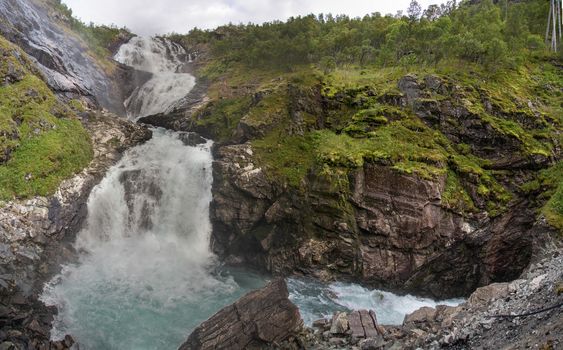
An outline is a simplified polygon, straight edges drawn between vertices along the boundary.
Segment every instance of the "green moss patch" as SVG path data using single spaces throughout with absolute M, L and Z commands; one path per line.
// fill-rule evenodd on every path
M 56 99 L 45 83 L 30 66 L 23 52 L 0 36 L 0 55 L 7 58 L 0 67 L 0 81 L 6 82 L 0 88 L 0 151 L 2 155 L 0 163 L 0 199 L 24 198 L 36 195 L 47 195 L 54 192 L 61 181 L 87 166 L 93 155 L 90 139 L 88 134 L 71 110 Z M 17 80 L 10 77 L 14 71 L 20 72 Z M 12 66 L 8 69 L 4 69 L 8 65 Z
M 549 224 L 558 229 L 563 235 L 563 161 L 559 161 L 557 164 L 540 172 L 538 179 L 537 179 L 524 185 L 522 189 L 529 192 L 534 191 L 539 191 L 540 193 L 539 198 L 546 202 L 541 209 L 541 212 L 545 217 Z
M 194 115 L 194 120 L 197 127 L 206 129 L 212 134 L 217 141 L 224 141 L 232 137 L 235 129 L 241 119 L 249 109 L 251 104 L 251 96 L 242 96 L 244 97 L 234 98 L 222 99 L 211 102 Z
M 61 120 L 56 121 L 54 129 L 43 133 L 39 136 L 26 139 L 22 142 L 6 165 L 0 167 L 0 198 L 7 199 L 14 197 L 23 198 L 38 195 L 44 196 L 54 193 L 61 181 L 86 167 L 92 158 L 92 151 L 89 136 L 78 120 Z
M 273 93 L 269 93 L 265 96 L 251 109 L 248 112 L 243 118 L 244 123 L 253 127 L 270 126 L 287 119 L 287 95 L 279 91 Z
M 266 137 L 252 142 L 253 149 L 255 150 L 260 166 L 264 167 L 270 175 L 287 182 L 291 186 L 300 188 L 307 174 L 315 164 L 315 139 L 309 134 L 306 136 L 287 136 L 285 131 L 278 129 L 271 133 Z
M 457 175 L 454 171 L 450 170 L 447 173 L 445 186 L 444 190 L 442 194 L 442 204 L 459 212 L 475 212 L 476 210 L 475 206 L 471 198 L 464 187 L 462 185 Z
M 325 130 L 316 132 L 316 138 L 318 145 L 318 156 L 320 161 L 334 166 L 355 167 L 361 167 L 366 162 L 374 162 L 391 165 L 398 171 L 410 174 L 414 173 L 424 178 L 432 178 L 436 175 L 444 174 L 447 160 L 447 151 L 436 141 L 444 137 L 414 119 L 412 119 L 390 123 L 366 134 L 367 138 L 362 139 L 354 138 L 346 134 L 338 135 L 331 131 Z

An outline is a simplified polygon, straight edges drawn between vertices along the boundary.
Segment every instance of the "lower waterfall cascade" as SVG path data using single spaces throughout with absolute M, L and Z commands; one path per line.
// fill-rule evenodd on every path
M 184 145 L 177 133 L 156 129 L 152 140 L 128 151 L 120 162 L 113 167 L 91 195 L 88 204 L 89 213 L 85 229 L 79 233 L 75 246 L 81 255 L 78 264 L 65 266 L 61 274 L 47 285 L 43 297 L 45 303 L 58 306 L 59 312 L 51 335 L 57 340 L 71 333 L 84 349 L 168 349 L 176 347 L 183 341 L 188 331 L 222 307 L 235 300 L 249 290 L 263 286 L 263 278 L 246 273 L 239 280 L 236 274 L 220 271 L 209 249 L 210 224 L 208 214 L 211 191 L 211 164 L 210 143 L 194 147 Z

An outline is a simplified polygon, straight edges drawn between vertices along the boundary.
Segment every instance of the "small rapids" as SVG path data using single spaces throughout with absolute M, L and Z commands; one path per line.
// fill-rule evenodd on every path
M 440 305 L 456 306 L 463 302 L 463 299 L 452 299 L 440 301 L 408 295 L 400 296 L 389 292 L 369 289 L 356 284 L 338 282 L 324 283 L 308 278 L 288 278 L 288 288 L 290 292 L 290 299 L 299 307 L 301 315 L 306 325 L 311 326 L 314 321 L 321 318 L 330 318 L 335 311 L 350 311 L 364 309 L 375 310 L 379 324 L 399 325 L 403 322 L 405 315 L 409 314 L 424 306 L 434 307 Z

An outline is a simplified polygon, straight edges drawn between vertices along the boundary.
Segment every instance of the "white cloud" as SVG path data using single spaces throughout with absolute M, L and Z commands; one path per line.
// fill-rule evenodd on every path
M 96 0 L 62 0 L 72 8 L 75 15 L 87 23 L 92 22 L 100 24 L 115 24 L 119 26 L 126 26 L 136 33 L 144 35 L 161 34 L 172 32 L 184 33 L 193 27 L 206 28 L 213 28 L 223 24 L 232 23 L 245 23 L 250 22 L 259 23 L 275 20 L 284 20 L 291 16 L 322 13 L 345 14 L 355 17 L 377 12 L 394 14 L 399 10 L 406 10 L 411 0 L 395 0 L 391 1 L 371 0 L 188 0 Z M 434 3 L 440 3 L 442 0 L 418 0 L 424 7 Z

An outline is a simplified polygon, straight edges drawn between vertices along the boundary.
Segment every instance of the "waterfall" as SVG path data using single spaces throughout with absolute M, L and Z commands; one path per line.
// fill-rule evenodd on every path
M 190 58 L 183 47 L 164 38 L 133 37 L 128 43 L 121 46 L 114 58 L 119 62 L 139 70 L 152 73 L 152 78 L 141 86 L 136 88 L 131 95 L 125 102 L 125 106 L 128 112 L 128 117 L 133 120 L 154 114 L 170 112 L 178 101 L 188 94 L 195 84 L 195 78 L 190 74 L 182 72 L 183 66 Z
M 211 200 L 212 167 L 211 141 L 195 146 L 186 145 L 185 134 L 154 128 L 152 140 L 128 150 L 90 195 L 88 202 L 88 215 L 85 227 L 78 235 L 75 246 L 79 254 L 77 263 L 64 266 L 60 274 L 47 283 L 41 298 L 48 305 L 56 305 L 59 311 L 54 323 L 51 335 L 54 340 L 62 339 L 66 334 L 71 334 L 83 349 L 123 350 L 174 349 L 184 342 L 190 331 L 203 321 L 250 290 L 261 287 L 265 282 L 263 277 L 244 270 L 225 269 L 218 265 L 209 248 L 210 229 L 209 204 Z M 131 119 L 169 110 L 193 88 L 195 80 L 191 75 L 181 72 L 182 62 L 189 58 L 181 47 L 164 39 L 135 38 L 120 48 L 116 58 L 128 65 L 153 73 L 153 78 L 135 90 L 127 103 Z M 357 308 L 374 308 L 384 322 L 399 323 L 406 313 L 421 305 L 436 305 L 433 301 L 366 289 L 356 285 L 338 283 L 327 285 L 312 280 L 289 279 L 290 298 L 299 306 L 307 324 L 322 316 L 330 316 L 333 311 Z
M 211 198 L 212 169 L 211 141 L 197 146 L 186 145 L 185 134 L 154 128 L 152 140 L 127 151 L 119 162 L 111 168 L 99 185 L 94 188 L 88 200 L 88 216 L 84 229 L 78 234 L 75 246 L 79 254 L 77 263 L 64 266 L 62 272 L 46 285 L 41 299 L 48 305 L 57 305 L 59 313 L 54 322 L 51 337 L 59 340 L 66 334 L 72 334 L 83 349 L 174 349 L 181 344 L 192 329 L 222 307 L 232 302 L 249 290 L 262 286 L 264 280 L 259 276 L 232 270 L 226 271 L 217 264 L 209 247 L 210 230 L 209 205 Z M 164 39 L 134 38 L 120 49 L 117 58 L 124 63 L 153 73 L 153 78 L 136 90 L 129 100 L 131 120 L 143 115 L 167 111 L 193 88 L 195 79 L 190 75 L 179 71 L 186 52 L 180 47 Z
M 211 165 L 210 142 L 196 147 L 185 146 L 180 134 L 157 129 L 152 140 L 128 151 L 117 165 L 111 168 L 107 175 L 91 194 L 88 203 L 89 210 L 86 227 L 79 233 L 75 246 L 81 252 L 78 264 L 65 266 L 62 273 L 47 285 L 43 297 L 45 303 L 58 306 L 59 312 L 52 334 L 55 340 L 71 333 L 78 340 L 82 349 L 173 349 L 183 342 L 187 332 L 227 303 L 232 302 L 250 287 L 258 287 L 262 282 L 257 278 L 244 290 L 232 275 L 215 273 L 215 261 L 209 249 L 210 224 L 208 215 L 211 183 Z

